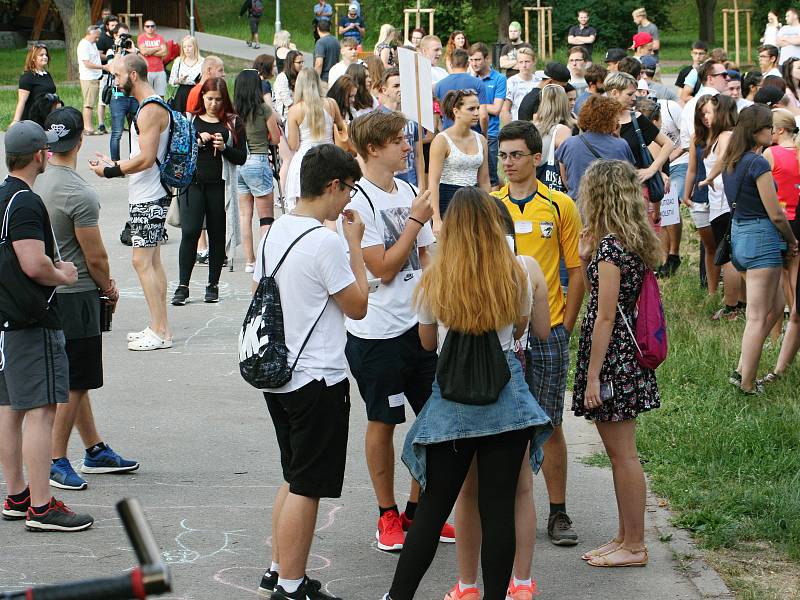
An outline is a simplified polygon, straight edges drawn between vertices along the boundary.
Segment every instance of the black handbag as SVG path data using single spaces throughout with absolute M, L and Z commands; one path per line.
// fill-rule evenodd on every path
M 660 172 L 658 172 L 645 182 L 648 190 L 649 201 L 652 203 L 660 202 L 663 198 L 665 194 L 665 187 L 663 179 Z M 646 144 L 639 126 L 635 112 L 631 112 L 631 119 L 639 142 L 641 146 L 641 154 L 644 168 L 651 166 L 654 161 L 652 156 Z
M 488 331 L 477 335 L 460 332 L 450 329 L 447 334 L 437 362 L 436 378 L 444 399 L 468 405 L 488 405 L 497 401 L 502 390 L 511 378 L 510 370 L 496 331 Z
M 30 279 L 23 271 L 8 235 L 11 205 L 18 194 L 26 190 L 20 190 L 12 196 L 6 207 L 0 232 L 0 330 L 9 330 L 18 329 L 30 326 L 40 321 L 48 309 L 55 294 L 55 287 L 43 286 Z
M 714 255 L 714 264 L 717 266 L 721 266 L 731 261 L 732 255 L 731 232 L 732 224 L 737 202 L 735 200 L 731 202 L 731 214 L 726 232 L 718 245 Z M 749 169 L 749 165 L 755 158 L 751 158 L 750 162 L 745 169 L 745 173 Z M 736 198 L 738 199 L 738 193 L 741 188 L 740 184 L 737 189 L 737 194 Z

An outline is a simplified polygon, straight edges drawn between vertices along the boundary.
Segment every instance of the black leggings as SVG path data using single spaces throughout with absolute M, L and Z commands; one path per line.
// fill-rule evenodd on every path
M 481 559 L 484 588 L 483 600 L 504 600 L 512 570 L 515 551 L 515 497 L 521 462 L 531 435 L 530 428 L 490 436 L 464 439 L 434 444 L 427 447 L 426 487 L 416 511 L 412 526 L 406 538 L 389 593 L 391 600 L 410 600 L 431 563 L 437 548 L 441 529 L 453 507 L 475 454 L 477 453 L 478 499 L 482 531 Z
M 193 183 L 179 197 L 180 218 L 182 235 L 179 251 L 179 284 L 188 286 L 196 259 L 197 244 L 203 228 L 204 220 L 208 238 L 209 254 L 209 273 L 208 284 L 213 285 L 218 284 L 225 256 L 226 216 L 225 209 L 225 181 L 217 183 Z

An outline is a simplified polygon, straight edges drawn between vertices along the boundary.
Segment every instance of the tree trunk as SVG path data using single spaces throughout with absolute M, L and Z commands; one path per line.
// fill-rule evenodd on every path
M 715 18 L 716 0 L 696 0 L 699 17 L 699 28 L 698 35 L 700 40 L 703 40 L 711 44 L 715 43 Z
M 511 0 L 499 0 L 499 11 L 497 24 L 498 26 L 498 31 L 497 40 L 506 42 L 508 39 L 508 27 L 511 21 Z
M 90 15 L 90 0 L 53 0 L 59 12 L 64 27 L 66 51 L 66 64 L 67 68 L 66 79 L 75 81 L 78 77 L 77 46 L 81 39 L 85 37 L 87 27 L 91 26 Z

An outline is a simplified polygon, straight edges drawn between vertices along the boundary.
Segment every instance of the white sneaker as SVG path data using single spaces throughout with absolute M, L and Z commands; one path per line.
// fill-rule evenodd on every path
M 245 270 L 244 268 L 245 273 L 253 273 L 254 271 L 254 264 L 256 263 L 246 263 Z

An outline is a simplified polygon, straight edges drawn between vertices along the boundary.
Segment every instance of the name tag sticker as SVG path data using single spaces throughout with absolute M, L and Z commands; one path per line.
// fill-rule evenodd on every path
M 515 234 L 525 234 L 532 233 L 533 229 L 533 223 L 530 221 L 515 221 Z
M 403 392 L 398 394 L 388 396 L 388 402 L 390 407 L 400 407 L 404 405 L 405 401 L 405 396 Z

